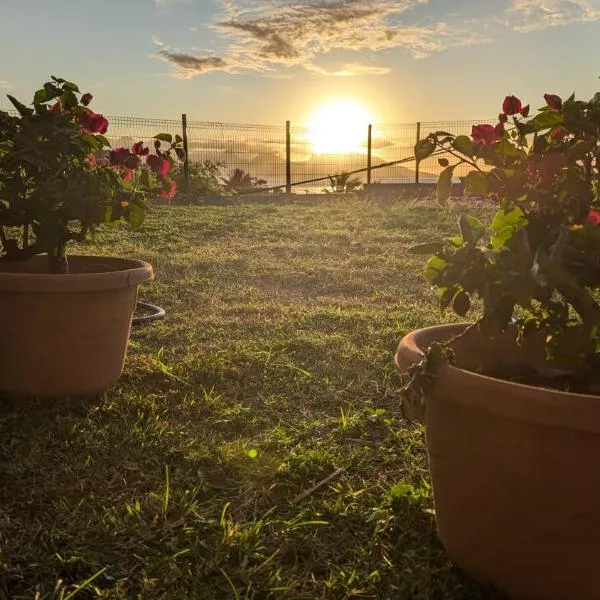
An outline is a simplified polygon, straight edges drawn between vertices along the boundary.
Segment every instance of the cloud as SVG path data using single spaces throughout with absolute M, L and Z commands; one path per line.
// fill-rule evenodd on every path
M 596 21 L 600 19 L 600 7 L 597 2 L 593 2 L 589 0 L 514 0 L 508 10 L 510 20 L 509 24 L 517 31 L 526 32 L 553 27 L 564 26 L 576 22 Z
M 306 65 L 307 69 L 319 74 L 341 77 L 346 77 L 370 75 L 387 75 L 391 70 L 390 68 L 377 66 L 365 65 L 357 63 L 350 63 L 344 65 L 339 69 L 333 71 L 329 71 L 316 65 Z
M 199 74 L 214 71 L 220 71 L 227 70 L 229 66 L 225 59 L 215 56 L 200 57 L 185 53 L 172 51 L 162 48 L 155 56 L 171 64 L 175 69 L 176 75 L 181 78 L 187 79 Z
M 0 80 L 0 89 L 7 90 L 8 90 L 12 89 L 13 86 L 11 82 L 6 80 Z
M 429 25 L 411 24 L 405 18 L 414 7 L 426 4 L 426 0 L 288 0 L 218 0 L 223 13 L 210 26 L 227 44 L 227 48 L 219 64 L 214 57 L 201 57 L 192 53 L 176 52 L 164 47 L 158 57 L 168 60 L 176 67 L 175 75 L 182 76 L 182 65 L 186 65 L 183 75 L 187 77 L 218 69 L 231 71 L 250 70 L 269 72 L 280 66 L 300 66 L 321 74 L 344 76 L 363 74 L 384 74 L 388 72 L 385 67 L 372 67 L 350 63 L 330 72 L 314 65 L 316 58 L 336 50 L 376 53 L 388 49 L 400 49 L 413 58 L 422 58 L 450 47 L 473 43 L 481 43 L 486 38 L 471 31 L 453 30 L 443 23 Z
M 193 0 L 154 0 L 155 4 L 158 8 L 165 8 L 171 5 L 179 3 L 189 3 L 195 1 Z

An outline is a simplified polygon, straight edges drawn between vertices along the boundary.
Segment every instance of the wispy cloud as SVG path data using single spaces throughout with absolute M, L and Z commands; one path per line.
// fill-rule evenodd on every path
M 13 87 L 11 82 L 6 80 L 0 80 L 0 89 L 5 90 L 9 90 Z
M 600 19 L 600 5 L 599 1 L 583 0 L 514 0 L 508 10 L 510 24 L 517 31 L 526 32 L 553 27 L 564 26 L 576 22 L 595 21 Z
M 313 71 L 340 76 L 359 74 L 380 75 L 390 70 L 382 66 L 362 66 L 354 64 L 330 71 L 314 66 L 317 57 L 339 50 L 367 52 L 373 54 L 383 50 L 396 48 L 415 58 L 423 58 L 448 47 L 483 41 L 483 37 L 470 31 L 453 30 L 442 23 L 427 25 L 412 24 L 404 20 L 405 15 L 418 5 L 427 4 L 426 0 L 296 0 L 220 0 L 222 14 L 211 26 L 229 45 L 219 64 L 213 57 L 205 57 L 164 48 L 157 55 L 174 65 L 176 75 L 187 77 L 218 69 L 271 71 L 280 66 L 301 66 Z
M 160 8 L 165 8 L 171 5 L 179 3 L 189 3 L 195 1 L 193 0 L 154 0 L 155 5 Z
M 341 77 L 348 77 L 366 75 L 386 75 L 392 70 L 387 67 L 365 65 L 357 63 L 349 63 L 344 65 L 340 68 L 332 71 L 323 68 L 316 65 L 308 65 L 305 67 L 309 70 L 319 74 Z

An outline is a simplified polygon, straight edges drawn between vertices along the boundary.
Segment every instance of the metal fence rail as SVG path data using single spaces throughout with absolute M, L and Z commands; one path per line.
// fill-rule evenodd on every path
M 107 116 L 110 125 L 106 136 L 113 147 L 130 146 L 141 139 L 152 148 L 152 137 L 158 133 L 180 134 L 187 140 L 188 160 L 190 164 L 208 161 L 221 164 L 221 173 L 224 178 L 235 169 L 241 169 L 263 182 L 263 187 L 299 192 L 318 191 L 331 187 L 330 178 L 348 171 L 363 182 L 400 183 L 427 183 L 435 181 L 440 170 L 436 157 L 431 157 L 417 164 L 414 158 L 414 144 L 431 132 L 442 130 L 458 135 L 471 135 L 471 125 L 494 121 L 489 120 L 424 122 L 392 124 L 374 124 L 365 129 L 363 137 L 351 148 L 336 148 L 335 140 L 321 148 L 319 142 L 308 128 L 291 125 L 289 121 L 281 126 L 199 121 L 188 121 L 184 114 L 181 119 L 156 119 L 120 116 Z M 466 174 L 466 169 L 459 167 L 455 172 L 456 177 Z

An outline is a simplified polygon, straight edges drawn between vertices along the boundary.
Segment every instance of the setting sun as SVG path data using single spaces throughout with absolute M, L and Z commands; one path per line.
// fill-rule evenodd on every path
M 366 152 L 366 147 L 368 125 L 374 121 L 373 117 L 367 108 L 350 99 L 331 99 L 317 108 L 310 116 L 307 121 L 309 131 L 308 138 L 314 152 L 319 153 L 333 153 Z

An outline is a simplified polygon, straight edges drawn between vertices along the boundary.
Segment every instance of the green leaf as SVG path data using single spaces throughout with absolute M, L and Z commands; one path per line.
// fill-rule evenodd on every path
M 478 171 L 471 171 L 465 178 L 465 192 L 473 194 L 479 194 L 486 195 L 490 192 L 490 187 L 487 175 L 485 173 Z
M 183 141 L 181 136 L 178 134 L 176 134 L 175 137 L 175 143 L 178 144 L 182 142 Z
M 34 110 L 27 107 L 10 95 L 7 95 L 8 99 L 13 105 L 22 117 L 31 116 L 34 112 Z
M 102 146 L 107 147 L 111 147 L 111 145 L 109 141 L 105 136 L 98 134 L 95 135 L 95 136 L 98 141 Z
M 436 194 L 437 201 L 440 206 L 446 206 L 447 201 L 450 196 L 452 185 L 453 172 L 456 165 L 446 167 L 442 172 L 439 177 L 437 185 Z
M 453 141 L 452 146 L 454 149 L 471 158 L 473 157 L 474 151 L 473 143 L 469 137 L 465 135 L 461 135 L 456 137 Z
M 517 207 L 512 210 L 507 212 L 503 210 L 498 211 L 495 215 L 491 225 L 491 229 L 494 233 L 491 239 L 492 248 L 496 251 L 501 250 L 510 239 L 522 228 L 527 224 L 527 218 L 521 209 Z
M 432 154 L 435 149 L 435 144 L 429 139 L 428 138 L 418 141 L 414 148 L 415 157 L 419 161 L 423 160 Z
M 439 296 L 440 310 L 445 311 L 448 307 L 457 293 L 458 289 L 456 286 L 453 286 L 448 288 L 440 288 L 440 298 Z
M 526 159 L 526 152 L 514 144 L 507 140 L 502 140 L 496 147 L 496 151 L 508 156 L 516 157 L 522 159 Z M 523 139 L 526 141 L 526 138 Z
M 427 255 L 431 254 L 436 253 L 442 250 L 444 246 L 444 242 L 431 242 L 429 243 L 424 243 L 413 246 L 408 249 L 407 253 L 411 254 L 420 255 Z
M 475 244 L 481 237 L 485 231 L 485 228 L 481 222 L 475 217 L 466 215 L 462 215 L 459 220 L 459 225 L 463 242 L 470 244 Z
M 68 91 L 80 93 L 80 91 L 77 85 L 71 82 L 67 81 L 63 82 L 63 88 Z
M 134 229 L 139 227 L 143 223 L 145 216 L 145 211 L 142 207 L 134 203 L 130 205 L 130 209 L 127 216 L 127 221 Z
M 178 158 L 182 161 L 186 160 L 185 159 L 185 152 L 182 148 L 176 147 L 175 150 L 175 152 Z
M 139 182 L 143 187 L 148 188 L 149 188 L 151 184 L 150 175 L 149 171 L 145 169 L 143 170 L 142 170 L 139 178 Z
M 424 274 L 427 280 L 431 283 L 435 284 L 440 276 L 447 267 L 448 265 L 447 261 L 441 258 L 436 256 L 432 256 L 427 262 L 424 270 Z
M 41 104 L 47 102 L 48 98 L 48 95 L 46 89 L 40 89 L 35 92 L 34 97 L 33 103 L 36 104 Z
M 495 213 L 491 226 L 492 231 L 497 232 L 501 231 L 507 227 L 511 227 L 519 229 L 527 223 L 527 219 L 523 211 L 520 208 L 516 207 L 508 212 L 502 209 Z
M 469 310 L 471 305 L 469 297 L 467 293 L 463 291 L 459 291 L 454 297 L 452 303 L 453 309 L 459 316 L 464 317 Z
M 548 111 L 544 111 L 537 114 L 529 123 L 533 128 L 533 131 L 540 131 L 546 129 L 552 128 L 563 123 L 564 118 L 562 114 L 556 112 Z
M 155 140 L 159 140 L 170 144 L 172 143 L 172 137 L 170 134 L 162 133 L 155 136 L 154 137 Z

